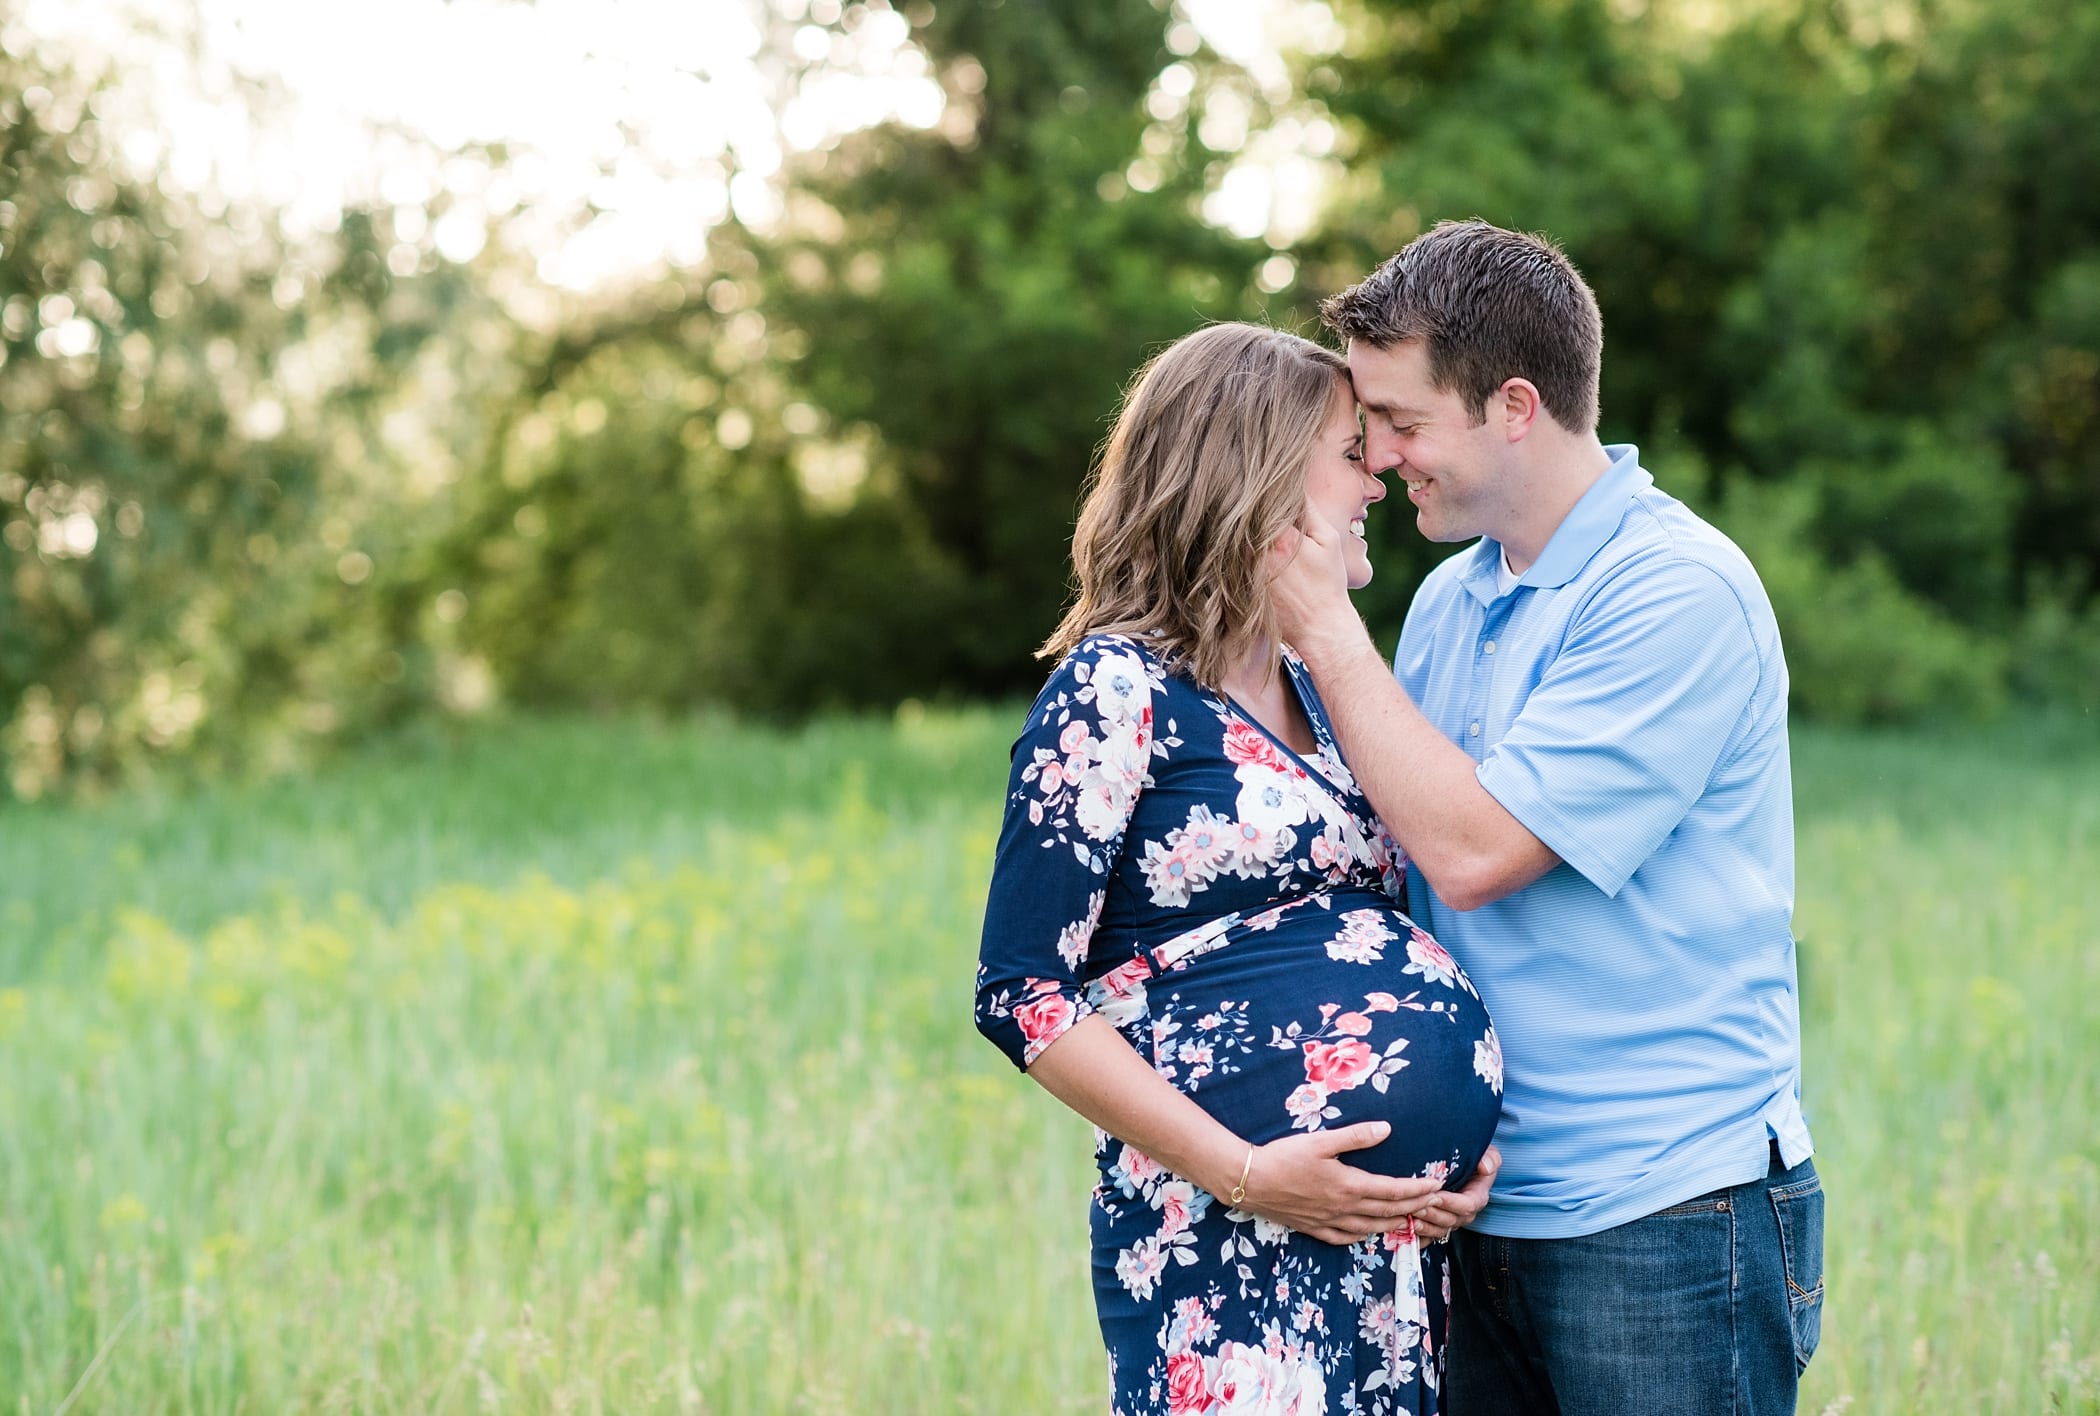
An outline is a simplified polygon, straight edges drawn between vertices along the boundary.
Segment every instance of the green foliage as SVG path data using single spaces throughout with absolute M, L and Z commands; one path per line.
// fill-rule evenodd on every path
M 794 172 L 799 197 L 786 230 L 759 242 L 761 307 L 807 342 L 792 377 L 840 427 L 870 430 L 894 476 L 893 495 L 940 548 L 955 573 L 949 586 L 931 586 L 948 639 L 931 681 L 978 692 L 1021 689 L 1040 681 L 1028 658 L 1067 596 L 1067 550 L 1081 482 L 1129 375 L 1151 351 L 1211 317 L 1241 312 L 1254 268 L 1267 253 L 1206 226 L 1194 212 L 1215 158 L 1189 130 L 1149 119 L 1143 103 L 1154 78 L 1172 57 L 1162 40 L 1167 18 L 1147 0 L 1097 0 L 1052 8 L 957 1 L 937 6 L 919 40 L 949 87 L 952 116 L 935 132 L 886 127 L 851 139 Z M 1142 151 L 1156 187 L 1139 191 L 1124 175 Z
M 1739 480 L 1716 502 L 1702 495 L 1698 464 L 1687 462 L 1667 467 L 1659 478 L 1666 489 L 1685 498 L 1732 538 L 1756 566 L 1781 630 L 1789 674 L 1790 706 L 1807 717 L 1848 723 L 1992 717 L 2006 706 L 2007 650 L 1999 638 L 1973 630 L 1942 609 L 1905 589 L 1885 554 L 1866 538 L 1824 547 L 1818 522 L 1822 490 L 1811 477 L 1773 484 Z
M 1170 18 L 1147 0 L 1098 0 L 1057 7 L 951 2 L 921 12 L 918 39 L 949 93 L 950 111 L 936 130 L 879 127 L 794 160 L 780 227 L 760 234 L 733 223 L 715 232 L 707 267 L 563 329 L 543 355 L 528 355 L 485 462 L 459 493 L 460 522 L 435 558 L 433 575 L 468 598 L 458 643 L 484 660 L 509 698 L 544 705 L 724 703 L 789 716 L 829 705 L 1019 690 L 1040 679 L 1030 655 L 1064 603 L 1069 530 L 1084 476 L 1124 381 L 1150 351 L 1211 316 L 1243 312 L 1252 270 L 1268 252 L 1207 227 L 1195 210 L 1215 158 L 1187 131 L 1149 118 L 1144 99 L 1169 55 L 1163 37 Z M 1141 157 L 1158 181 L 1137 191 L 1124 174 Z
M 1847 718 L 1989 711 L 2006 696 L 2089 703 L 2100 550 L 2100 12 L 2084 0 L 1880 5 L 1779 0 L 1723 16 L 1692 0 L 1339 0 L 1340 50 L 1304 56 L 1298 95 L 1262 92 L 1152 0 L 943 0 L 905 10 L 948 109 L 930 130 L 889 123 L 788 158 L 777 225 L 716 227 L 703 263 L 577 301 L 541 289 L 501 230 L 471 267 L 455 267 L 368 212 L 296 242 L 266 213 L 130 178 L 89 81 L 19 44 L 0 59 L 0 791 L 121 780 L 178 756 L 215 769 L 277 768 L 398 718 L 510 702 L 570 708 L 732 706 L 767 714 L 1031 689 L 1033 649 L 1064 603 L 1070 518 L 1121 387 L 1149 352 L 1211 318 L 1265 315 L 1309 327 L 1311 297 L 1351 280 L 1438 217 L 1476 215 L 1557 235 L 1593 279 L 1608 319 L 1603 431 L 1663 464 L 1696 461 L 1702 497 L 1728 507 L 1783 606 L 1805 711 Z M 1268 246 L 1223 234 L 1200 215 L 1234 155 L 1211 109 L 1334 120 L 1341 142 L 1333 202 L 1290 255 L 1300 275 L 1272 311 L 1255 294 Z M 1369 521 L 1380 574 L 1359 602 L 1381 637 L 1396 634 L 1414 584 L 1437 558 L 1396 501 Z M 793 25 L 776 15 L 767 63 L 787 94 L 827 76 L 791 62 Z
M 2054 623 L 2085 610 L 2030 599 L 2028 585 L 2091 586 L 2100 575 L 2100 464 L 2093 461 L 2100 410 L 2100 117 L 2090 76 L 2100 64 L 2100 13 L 2075 0 L 2027 6 L 1768 6 L 1721 30 L 1692 5 L 1616 6 L 1597 0 L 1517 6 L 1366 0 L 1348 7 L 1349 44 L 1310 68 L 1307 89 L 1346 125 L 1356 179 L 1316 246 L 1320 281 L 1336 285 L 1438 218 L 1476 215 L 1560 238 L 1597 289 L 1607 320 L 1603 432 L 1666 457 L 1692 450 L 1722 483 L 1783 483 L 1803 490 L 1773 503 L 1790 533 L 1742 537 L 1795 621 L 1788 640 L 1805 709 L 1843 717 L 1986 710 L 2003 696 L 2004 636 L 2027 615 Z
M 129 179 L 95 107 L 99 86 L 32 55 L 0 52 L 0 432 L 0 744 L 11 792 L 32 797 L 70 775 L 108 781 L 179 752 L 226 770 L 290 763 L 315 741 L 387 720 L 415 695 L 417 643 L 386 607 L 402 536 L 419 509 L 409 480 L 374 476 L 390 462 L 379 428 L 405 381 L 429 381 L 432 341 L 468 331 L 477 302 L 453 271 L 402 279 L 387 271 L 385 232 L 353 212 L 331 240 L 289 243 L 268 213 L 237 207 L 208 217 L 199 205 Z
M 2029 590 L 2029 606 L 2012 641 L 2009 657 L 2013 690 L 2032 703 L 2062 706 L 2090 718 L 2100 712 L 2100 604 L 2076 593 L 2076 586 L 2041 581 Z

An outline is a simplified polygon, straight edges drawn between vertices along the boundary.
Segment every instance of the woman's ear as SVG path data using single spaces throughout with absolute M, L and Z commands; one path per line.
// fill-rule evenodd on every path
M 1301 509 L 1298 521 L 1282 530 L 1271 543 L 1265 559 L 1266 577 L 1272 580 L 1288 568 L 1299 552 L 1307 534 L 1306 528 L 1312 514 L 1309 503 Z

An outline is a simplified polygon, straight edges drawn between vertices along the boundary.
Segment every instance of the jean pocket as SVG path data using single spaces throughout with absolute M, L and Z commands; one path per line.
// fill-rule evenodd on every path
M 1818 1177 L 1811 1168 L 1804 1178 L 1767 1190 L 1775 1212 L 1781 1243 L 1797 1369 L 1804 1371 L 1818 1346 L 1825 1289 L 1823 1257 L 1825 1196 Z

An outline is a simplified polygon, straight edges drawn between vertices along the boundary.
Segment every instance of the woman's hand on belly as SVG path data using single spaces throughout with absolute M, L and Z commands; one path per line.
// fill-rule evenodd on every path
M 1405 1221 L 1439 1203 L 1443 1183 L 1435 1179 L 1385 1177 L 1343 1162 L 1339 1156 L 1379 1144 L 1391 1132 L 1388 1123 L 1375 1121 L 1279 1139 L 1255 1148 L 1241 1209 L 1333 1244 L 1347 1244 L 1401 1227 Z
M 1250 1148 L 1249 1144 L 1168 1082 L 1098 1013 L 1080 1020 L 1043 1051 L 1029 1068 L 1029 1076 L 1094 1125 L 1227 1202 L 1245 1174 L 1245 1193 L 1237 1208 L 1332 1244 L 1347 1244 L 1400 1227 L 1407 1218 L 1436 1204 L 1443 1191 L 1438 1179 L 1385 1177 L 1346 1163 L 1339 1156 L 1379 1144 L 1391 1130 L 1386 1122 L 1372 1121 L 1280 1139 Z

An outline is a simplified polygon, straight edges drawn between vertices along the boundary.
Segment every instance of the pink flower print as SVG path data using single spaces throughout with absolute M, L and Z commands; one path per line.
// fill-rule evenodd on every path
M 1399 1327 L 1397 1310 L 1393 1297 L 1380 1295 L 1364 1305 L 1360 1310 L 1360 1329 L 1362 1337 L 1375 1345 L 1390 1359 L 1399 1349 Z
M 1228 760 L 1237 766 L 1256 765 L 1287 773 L 1291 770 L 1280 753 L 1266 735 L 1243 719 L 1235 718 L 1228 722 L 1224 733 L 1223 750 Z
M 1226 834 L 1230 849 L 1230 862 L 1234 871 L 1244 878 L 1261 874 L 1295 844 L 1295 833 L 1287 828 L 1276 831 L 1267 830 L 1257 823 L 1249 820 L 1238 820 L 1231 823 Z
M 1175 1180 L 1161 1186 L 1155 1200 L 1162 1214 L 1162 1227 L 1159 1236 L 1163 1241 L 1185 1232 L 1193 1222 L 1195 1194 L 1194 1186 L 1186 1180 Z
M 1286 1111 L 1293 1119 L 1294 1128 L 1313 1130 L 1318 1129 L 1328 1098 L 1327 1089 L 1315 1083 L 1307 1082 L 1296 1088 L 1285 1100 Z
M 1155 1238 L 1146 1238 L 1120 1253 L 1115 1266 L 1117 1277 L 1132 1297 L 1142 1302 L 1150 1299 L 1159 1278 L 1166 1266 L 1167 1256 L 1164 1246 Z
M 1039 790 L 1044 797 L 1053 796 L 1062 789 L 1066 779 L 1066 768 L 1064 763 L 1054 758 L 1042 765 L 1039 776 Z
M 1167 843 L 1172 848 L 1188 852 L 1206 880 L 1213 878 L 1217 869 L 1229 859 L 1235 847 L 1230 833 L 1236 823 L 1216 816 L 1207 806 L 1198 805 L 1192 808 L 1185 825 L 1169 833 Z
M 1167 1387 L 1169 1416 L 1202 1416 L 1212 1410 L 1212 1401 L 1203 1359 L 1192 1351 L 1182 1351 L 1169 1357 L 1167 1366 L 1168 1378 Z
M 1399 1009 L 1399 1001 L 1394 995 L 1380 991 L 1367 993 L 1365 1011 L 1369 1013 L 1393 1012 Z
M 1206 1362 L 1213 1404 L 1209 1410 L 1219 1416 L 1319 1416 L 1326 1411 L 1325 1376 L 1316 1361 L 1291 1360 L 1282 1355 L 1280 1335 L 1271 1334 L 1269 1343 L 1276 1351 L 1237 1342 L 1223 1343 L 1216 1357 Z
M 1113 1025 L 1121 1028 L 1144 1016 L 1148 1001 L 1146 984 L 1150 976 L 1143 959 L 1133 959 L 1095 980 L 1087 988 L 1088 1002 Z
M 1095 981 L 1093 987 L 1103 990 L 1108 996 L 1120 998 L 1142 993 L 1150 974 L 1143 959 L 1133 959 L 1119 966 Z
M 1141 864 L 1153 904 L 1162 907 L 1176 907 L 1187 904 L 1193 891 L 1204 889 L 1210 875 L 1202 855 L 1185 844 L 1165 849 L 1156 841 L 1146 842 L 1145 855 Z
M 1137 1148 L 1126 1144 L 1123 1148 L 1121 1170 L 1133 1185 L 1143 1186 L 1167 1173 L 1159 1163 Z
M 1057 983 L 1049 980 L 1030 980 L 1037 991 L 1037 996 L 1015 1008 L 1013 1015 L 1024 1036 L 1026 1054 L 1031 1061 L 1076 1020 L 1076 1007 L 1071 999 L 1056 991 Z
M 1333 1044 L 1311 1041 L 1304 1042 L 1303 1049 L 1307 1080 L 1322 1087 L 1329 1093 L 1351 1089 L 1361 1084 L 1371 1076 L 1377 1065 L 1377 1056 L 1368 1045 L 1355 1038 L 1346 1038 Z
M 1351 1011 L 1342 1013 L 1333 1019 L 1333 1027 L 1338 1031 L 1349 1035 L 1361 1037 L 1369 1033 L 1372 1029 L 1371 1019 L 1363 1013 Z
M 1217 1334 L 1217 1325 L 1202 1299 L 1191 1296 L 1179 1300 L 1177 1304 L 1177 1319 L 1183 1325 L 1185 1341 L 1191 1346 L 1207 1345 Z
M 1407 948 L 1411 962 L 1402 972 L 1408 974 L 1420 974 L 1426 982 L 1455 987 L 1459 967 L 1450 954 L 1435 940 L 1417 927 L 1411 933 Z
M 1178 1060 L 1190 1068 L 1186 1079 L 1192 1083 L 1210 1075 L 1215 1065 L 1214 1047 L 1207 1043 L 1199 1043 L 1192 1040 L 1184 1040 L 1178 1050 Z
M 1341 916 L 1343 928 L 1336 938 L 1325 945 L 1328 955 L 1337 961 L 1362 964 L 1378 962 L 1383 959 L 1383 945 L 1398 936 L 1383 923 L 1382 911 L 1374 909 L 1348 911 Z
M 1065 725 L 1059 736 L 1059 750 L 1068 758 L 1082 754 L 1090 742 L 1090 731 L 1085 721 L 1075 719 Z
M 1325 871 L 1333 867 L 1340 859 L 1342 854 L 1338 842 L 1334 839 L 1335 831 L 1331 825 L 1327 831 L 1313 838 L 1308 845 L 1309 858 L 1316 869 Z

